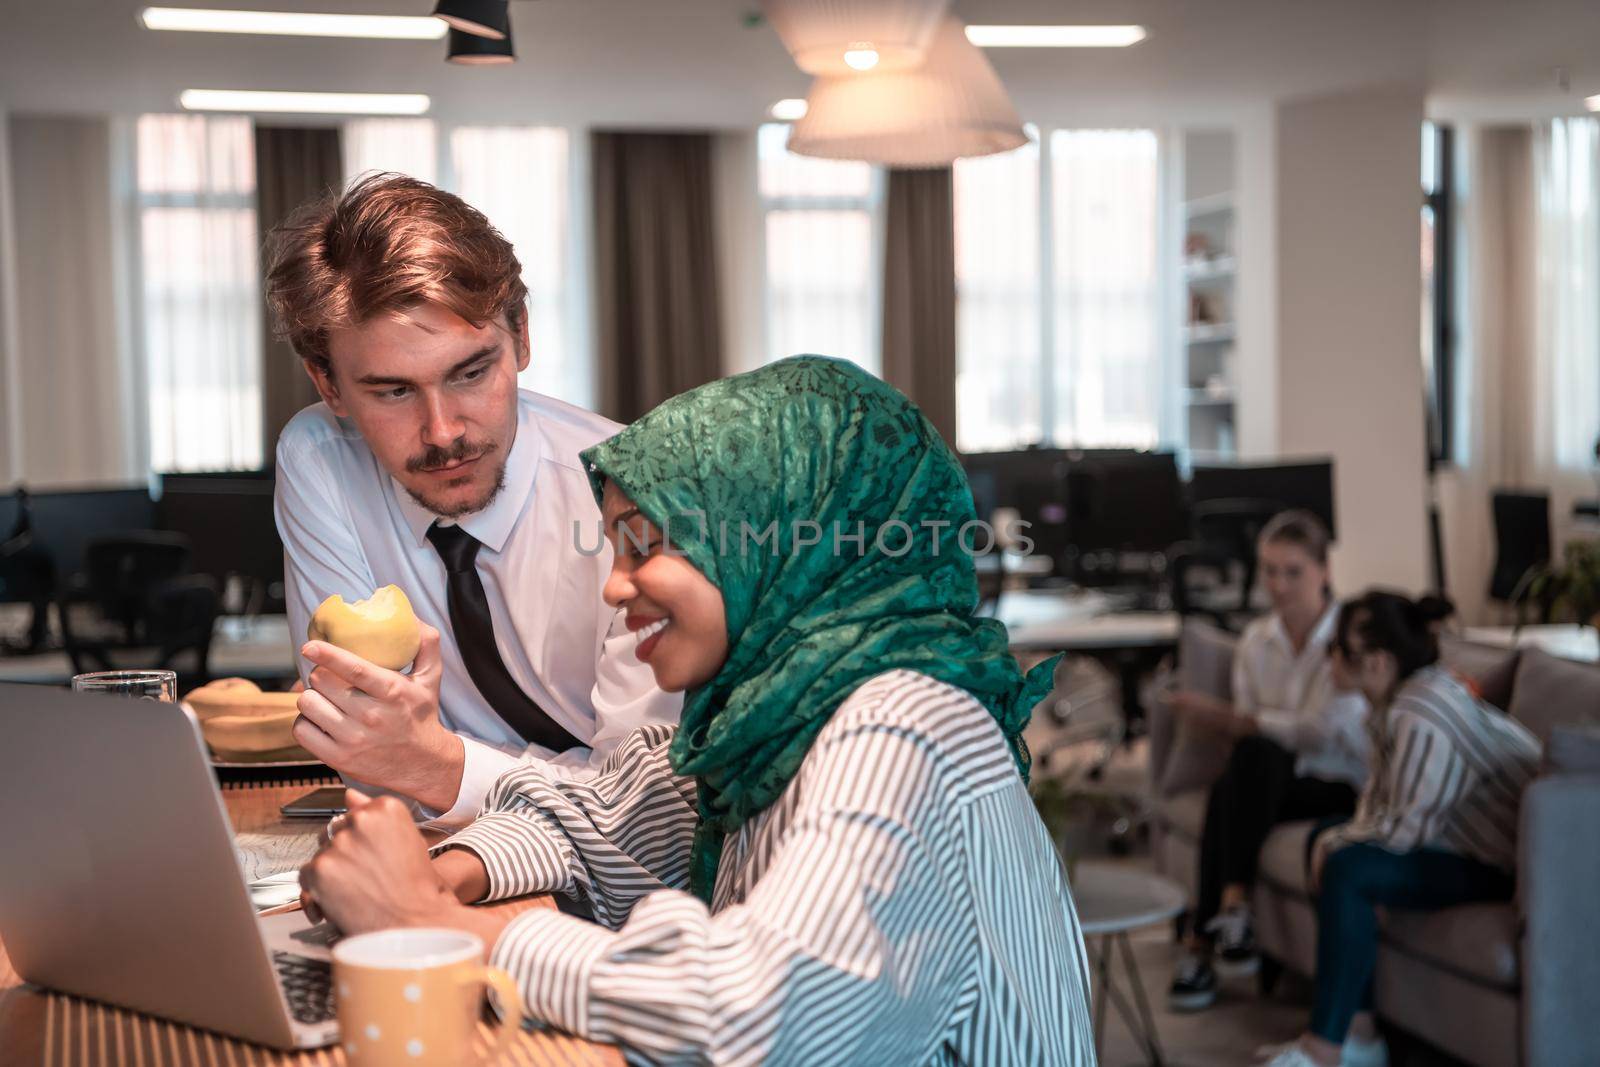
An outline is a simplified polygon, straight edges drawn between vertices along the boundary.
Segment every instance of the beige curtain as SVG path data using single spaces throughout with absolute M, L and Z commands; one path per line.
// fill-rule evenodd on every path
M 255 156 L 258 204 L 258 226 L 263 239 L 296 208 L 342 187 L 343 175 L 339 129 L 333 128 L 263 127 L 255 128 Z M 270 314 L 264 313 L 263 373 L 262 377 L 264 456 L 273 457 L 281 429 L 295 413 L 319 399 L 299 360 L 289 345 L 274 338 Z
M 12 116 L 7 123 L 9 203 L 5 206 L 14 245 L 5 251 L 14 274 L 8 289 L 16 313 L 6 327 L 13 346 L 6 384 L 17 389 L 0 415 L 0 431 L 16 449 L 10 458 L 11 475 L 35 488 L 117 484 L 144 478 L 147 465 L 144 383 L 134 359 L 129 286 L 132 240 L 120 202 L 120 160 L 132 160 L 131 151 L 118 151 L 116 124 L 104 118 Z
M 956 299 L 952 170 L 946 168 L 934 170 L 890 170 L 887 195 L 883 305 L 882 360 L 883 378 L 916 402 L 953 449 L 956 441 Z
M 708 133 L 594 132 L 591 153 L 595 235 L 594 259 L 598 313 L 600 412 L 620 421 L 632 421 L 672 396 L 721 376 L 721 334 L 713 176 L 713 138 Z

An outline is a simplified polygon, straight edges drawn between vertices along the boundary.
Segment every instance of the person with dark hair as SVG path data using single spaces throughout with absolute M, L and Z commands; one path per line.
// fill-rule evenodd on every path
M 1351 813 L 1366 769 L 1365 701 L 1356 693 L 1338 691 L 1326 653 L 1335 629 L 1337 606 L 1330 594 L 1328 564 L 1329 534 L 1320 520 L 1308 511 L 1283 512 L 1263 529 L 1258 546 L 1261 579 L 1274 607 L 1272 613 L 1252 623 L 1243 634 L 1234 661 L 1231 705 L 1197 693 L 1179 692 L 1171 698 L 1174 712 L 1186 726 L 1238 738 L 1227 769 L 1211 789 L 1202 832 L 1197 896 L 1187 948 L 1168 990 L 1173 1010 L 1196 1011 L 1214 1004 L 1221 976 L 1248 975 L 1258 968 L 1249 902 L 1259 852 L 1272 827 L 1281 822 Z
M 1341 613 L 1334 648 L 1335 671 L 1360 688 L 1371 704 L 1372 774 L 1352 818 L 1316 836 L 1310 852 L 1311 882 L 1318 895 L 1318 937 L 1315 1005 L 1309 1031 L 1277 1053 L 1269 1067 L 1377 1066 L 1387 1063 L 1387 1054 L 1371 1023 L 1372 981 L 1378 946 L 1378 906 L 1431 910 L 1477 901 L 1507 900 L 1512 895 L 1520 798 L 1540 759 L 1540 742 L 1520 724 L 1473 696 L 1457 678 L 1439 665 L 1437 624 L 1454 612 L 1449 602 L 1433 596 L 1417 601 L 1392 592 L 1373 591 L 1347 604 Z

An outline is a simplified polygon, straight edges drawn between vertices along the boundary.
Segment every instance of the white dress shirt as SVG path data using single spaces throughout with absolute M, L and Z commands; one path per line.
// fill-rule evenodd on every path
M 444 829 L 463 825 L 476 813 L 493 781 L 525 756 L 546 760 L 557 777 L 591 774 L 626 735 L 648 722 L 677 722 L 682 697 L 662 692 L 635 653 L 636 638 L 600 596 L 613 554 L 601 536 L 600 514 L 578 456 L 581 450 L 617 432 L 619 426 L 595 414 L 528 391 L 519 391 L 517 429 L 506 463 L 504 487 L 487 508 L 456 520 L 483 545 L 476 562 L 492 618 L 498 650 L 511 676 L 555 721 L 588 746 L 559 754 L 526 742 L 492 709 L 469 676 L 451 633 L 444 564 L 425 534 L 437 517 L 419 504 L 384 471 L 354 426 L 319 403 L 300 412 L 287 424 L 278 442 L 275 511 L 286 559 L 286 601 L 292 634 L 305 635 L 311 612 L 330 594 L 361 600 L 391 582 L 405 591 L 419 619 L 441 630 L 441 720 L 465 742 L 465 764 L 457 802 L 434 821 Z
M 435 849 L 470 849 L 486 866 L 489 900 L 558 891 L 591 903 L 596 923 L 545 909 L 524 910 L 497 939 L 490 961 L 516 978 L 530 1014 L 584 1038 L 620 1044 L 633 1063 L 993 1065 L 1091 1067 L 1096 1057 L 1088 999 L 1090 977 L 1083 937 L 1063 866 L 992 716 L 968 693 L 919 673 L 896 669 L 865 682 L 834 711 L 778 800 L 726 837 L 710 906 L 684 891 L 698 815 L 696 781 L 674 774 L 667 754 L 676 728 L 651 725 L 625 740 L 600 774 L 583 781 L 554 781 L 536 764 L 521 766 L 494 785 L 482 818 Z
M 1296 755 L 1296 775 L 1349 784 L 1359 791 L 1366 781 L 1370 743 L 1365 727 L 1367 703 L 1360 693 L 1336 690 L 1328 651 L 1336 630 L 1339 606 L 1333 602 L 1318 621 L 1302 650 L 1296 652 L 1281 618 L 1275 613 L 1253 621 L 1242 635 L 1233 666 L 1233 701 L 1237 710 L 1254 718 L 1261 733 Z

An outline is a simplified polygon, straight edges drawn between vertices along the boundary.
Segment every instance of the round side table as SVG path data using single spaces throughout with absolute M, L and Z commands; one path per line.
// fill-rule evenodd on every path
M 1094 1012 L 1095 1043 L 1098 1054 L 1102 1049 L 1107 1002 L 1114 1005 L 1133 1036 L 1144 1047 L 1146 1064 L 1156 1067 L 1165 1064 L 1149 1002 L 1144 992 L 1128 935 L 1132 930 L 1168 922 L 1187 908 L 1186 895 L 1179 885 L 1158 875 L 1124 865 L 1101 862 L 1079 863 L 1071 880 L 1072 893 L 1095 973 Z M 1120 952 L 1129 991 L 1118 989 L 1114 981 L 1112 962 L 1115 953 Z

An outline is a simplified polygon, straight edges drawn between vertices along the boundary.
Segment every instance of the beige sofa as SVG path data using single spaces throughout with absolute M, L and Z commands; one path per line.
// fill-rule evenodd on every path
M 1376 1008 L 1383 1019 L 1471 1064 L 1486 1066 L 1595 1067 L 1600 1064 L 1600 733 L 1600 669 L 1527 649 L 1521 653 L 1447 639 L 1445 662 L 1477 684 L 1484 697 L 1523 722 L 1546 742 L 1546 768 L 1523 796 L 1517 901 L 1512 903 L 1463 906 L 1430 913 L 1391 911 L 1385 918 L 1375 985 Z M 1194 893 L 1200 835 L 1208 788 L 1226 765 L 1228 744 L 1180 731 L 1162 708 L 1149 708 L 1151 773 L 1154 792 L 1153 844 L 1156 867 Z M 1276 828 L 1264 845 L 1254 897 L 1258 936 L 1269 976 L 1278 965 L 1310 976 L 1314 969 L 1316 925 L 1303 862 L 1309 821 Z M 1187 622 L 1180 646 L 1180 684 L 1227 698 L 1235 638 L 1205 624 Z

